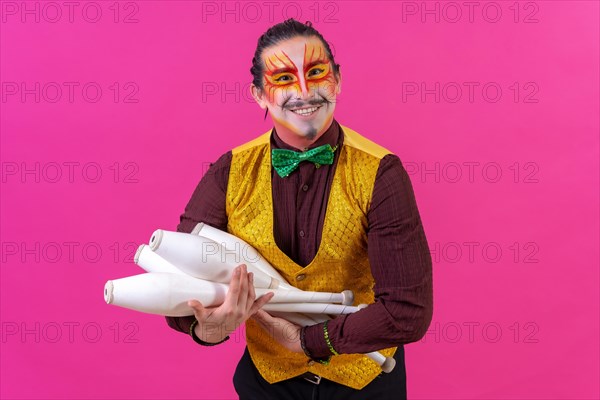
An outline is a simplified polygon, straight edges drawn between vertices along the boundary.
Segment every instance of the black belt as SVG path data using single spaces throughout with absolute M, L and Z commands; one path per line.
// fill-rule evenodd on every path
M 305 372 L 305 373 L 296 377 L 296 378 L 300 378 L 305 380 L 316 385 L 318 385 L 320 382 L 322 378 L 322 377 L 313 373 L 309 372 Z

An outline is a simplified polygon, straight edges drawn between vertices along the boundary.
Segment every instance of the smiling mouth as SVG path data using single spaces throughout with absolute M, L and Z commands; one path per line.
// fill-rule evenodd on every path
M 308 107 L 296 109 L 294 110 L 289 110 L 291 111 L 298 115 L 304 116 L 308 116 L 313 114 L 314 113 L 320 108 L 323 106 L 311 106 L 313 107 Z

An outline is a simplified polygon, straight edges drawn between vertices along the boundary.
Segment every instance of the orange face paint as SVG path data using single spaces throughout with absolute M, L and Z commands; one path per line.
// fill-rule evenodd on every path
M 269 101 L 273 102 L 276 90 L 283 90 L 286 94 L 301 93 L 305 91 L 309 93 L 314 92 L 321 86 L 329 94 L 335 90 L 336 81 L 328 58 L 322 44 L 306 43 L 304 47 L 304 58 L 303 65 L 300 70 L 296 66 L 287 54 L 282 50 L 271 55 L 265 58 L 266 70 L 264 74 L 264 83 L 265 91 L 268 93 Z
M 325 47 L 319 38 L 298 36 L 290 39 L 284 40 L 265 50 L 262 58 L 264 66 L 263 80 L 262 105 L 268 108 L 270 114 L 279 136 L 294 147 L 301 148 L 305 147 L 321 135 L 332 124 L 336 101 L 336 97 L 341 83 L 333 72 L 333 66 L 327 54 Z M 298 112 L 305 109 L 306 113 Z

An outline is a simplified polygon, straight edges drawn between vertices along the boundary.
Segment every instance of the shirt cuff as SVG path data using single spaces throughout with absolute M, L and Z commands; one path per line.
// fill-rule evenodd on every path
M 185 333 L 189 333 L 190 326 L 195 320 L 196 322 L 195 316 L 177 317 L 173 317 L 165 316 L 168 326 L 175 330 Z
M 220 341 L 215 343 L 207 342 L 206 342 L 202 340 L 196 335 L 195 331 L 195 327 L 198 323 L 199 322 L 195 319 L 193 323 L 190 325 L 189 329 L 189 333 L 195 342 L 201 345 L 206 346 L 214 346 L 222 343 L 230 339 L 229 335 Z
M 304 343 L 305 353 L 308 352 L 308 357 L 314 360 L 328 359 L 332 354 L 327 345 L 324 335 L 324 328 L 323 330 L 324 323 L 320 323 L 314 325 L 308 326 L 304 328 Z

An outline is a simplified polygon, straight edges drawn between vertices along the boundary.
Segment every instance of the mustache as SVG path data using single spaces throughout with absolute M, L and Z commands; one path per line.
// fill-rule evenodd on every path
M 303 101 L 289 101 L 285 102 L 282 106 L 282 108 L 287 109 L 293 109 L 311 106 L 319 106 L 329 102 L 325 99 L 309 99 L 311 100 Z

